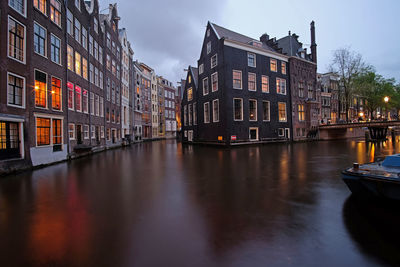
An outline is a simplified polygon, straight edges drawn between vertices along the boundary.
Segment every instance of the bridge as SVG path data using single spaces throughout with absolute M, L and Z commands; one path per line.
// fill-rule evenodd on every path
M 318 127 L 319 131 L 320 139 L 323 140 L 342 139 L 362 137 L 366 137 L 373 140 L 381 140 L 386 139 L 387 133 L 389 127 L 400 127 L 400 120 L 393 121 L 377 121 L 365 122 L 351 123 L 337 124 L 321 125 Z M 369 132 L 369 136 L 366 135 L 364 128 L 368 128 Z

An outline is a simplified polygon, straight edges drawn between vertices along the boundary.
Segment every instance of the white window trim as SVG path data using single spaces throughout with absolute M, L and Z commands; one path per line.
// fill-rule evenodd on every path
M 51 109 L 56 112 L 63 112 L 63 80 L 60 78 L 56 76 L 52 75 L 50 75 L 50 92 L 52 96 L 52 78 L 56 78 L 56 79 L 60 80 L 60 110 L 54 109 L 53 110 L 52 103 L 54 102 L 51 102 Z M 53 101 L 53 98 L 50 99 Z
M 44 55 L 39 54 L 39 53 L 34 50 L 34 44 L 33 47 L 33 51 L 35 54 L 45 58 L 48 59 L 48 50 L 47 52 L 48 48 L 48 41 L 49 41 L 48 39 L 47 28 L 43 26 L 39 23 L 36 21 L 34 21 L 34 24 L 36 24 L 43 28 L 45 31 L 46 38 L 45 39 L 45 48 Z M 35 35 L 34 30 L 33 28 L 33 36 Z M 34 41 L 34 36 L 33 38 L 33 43 Z
M 261 80 L 261 92 L 264 93 L 269 93 L 270 91 L 270 85 L 269 76 L 265 75 L 262 75 Z M 267 91 L 263 91 L 263 77 L 266 77 L 267 78 L 267 82 L 268 88 L 267 88 L 268 90 Z
M 276 86 L 277 87 L 276 90 L 277 94 L 284 95 L 288 94 L 287 93 L 287 88 L 286 79 L 284 79 L 277 77 L 276 80 L 276 85 L 278 80 L 279 80 L 279 83 L 280 85 L 283 80 L 285 84 L 285 93 L 281 93 L 280 90 L 281 89 Z
M 270 71 L 273 72 L 278 72 L 278 61 L 276 59 L 270 58 Z M 272 62 L 275 62 L 276 70 L 275 71 L 271 69 Z
M 213 105 L 212 104 L 213 114 L 213 122 L 216 123 L 214 122 L 219 122 L 219 107 L 220 109 L 219 104 L 219 99 L 216 99 L 212 101 Z M 218 106 L 218 120 L 215 119 L 215 115 L 217 115 L 213 112 L 215 111 L 214 106 L 216 102 Z
M 68 110 L 70 110 L 74 111 L 75 109 L 75 84 L 74 84 L 71 82 L 67 82 L 66 86 L 67 88 L 67 102 Z M 73 85 L 72 92 L 73 92 L 72 97 L 72 106 L 70 109 L 69 104 L 69 92 L 68 83 L 72 84 Z
M 207 51 L 207 55 L 211 53 L 212 48 L 211 45 L 211 41 L 209 41 L 206 46 L 208 47 L 206 47 Z
M 285 75 L 287 74 L 287 66 L 286 62 L 281 62 L 281 72 L 284 76 Z M 282 72 L 283 65 L 285 65 L 285 72 Z
M 203 96 L 208 95 L 210 91 L 208 80 L 208 77 L 205 77 L 203 80 Z M 207 83 L 208 91 L 209 92 L 205 93 L 204 83 L 205 85 L 205 80 L 207 80 Z
M 243 88 L 243 78 L 242 71 L 238 70 L 232 70 L 232 85 L 233 89 L 242 90 Z M 233 72 L 240 72 L 241 77 L 240 88 L 234 86 L 234 83 Z
M 12 72 L 7 72 L 6 86 L 7 88 L 7 97 L 6 95 L 7 106 L 23 109 L 27 108 L 26 107 L 26 78 L 22 76 L 16 74 Z M 8 76 L 11 75 L 12 75 L 17 77 L 23 79 L 23 90 L 22 101 L 22 105 L 20 106 L 12 104 L 9 104 L 8 101 L 9 90 L 8 83 Z
M 247 55 L 248 64 L 246 64 L 250 67 L 256 68 L 257 64 L 256 63 L 256 54 L 254 53 L 248 52 Z M 254 66 L 251 66 L 249 63 L 249 55 L 254 55 Z
M 12 59 L 20 63 L 25 64 L 26 64 L 26 56 L 27 58 L 26 49 L 26 41 L 27 37 L 26 30 L 26 26 L 22 23 L 13 17 L 9 15 L 8 14 L 7 25 L 7 54 L 8 58 Z M 13 21 L 14 20 L 23 26 L 24 30 L 24 60 L 22 61 L 10 56 L 9 51 L 9 41 L 10 39 L 9 34 L 10 34 L 8 29 L 9 25 L 9 21 L 10 17 Z
M 203 116 L 204 124 L 209 124 L 210 122 L 210 104 L 209 102 L 205 102 L 203 105 Z M 206 110 L 205 108 L 207 104 L 208 106 L 208 114 L 207 119 L 208 119 L 206 122 Z
M 233 117 L 234 121 L 243 121 L 243 98 L 233 98 Z M 241 119 L 235 119 L 235 100 L 240 100 L 241 102 Z
M 265 104 L 263 103 L 268 103 L 268 112 L 269 110 L 268 114 L 268 118 L 266 121 L 264 118 L 264 114 L 263 115 L 263 121 L 266 122 L 270 122 L 271 112 L 270 105 L 270 101 L 263 100 L 262 103 Z M 263 111 L 262 109 L 263 113 L 264 113 L 264 109 Z
M 287 107 L 286 102 L 278 102 L 278 122 L 286 123 L 287 121 L 288 114 L 287 111 Z M 285 115 L 285 120 L 280 120 L 279 115 L 279 104 L 281 104 L 281 103 L 285 105 L 285 113 L 286 117 Z
M 203 74 L 204 70 L 204 64 L 203 63 L 199 65 L 199 75 Z
M 34 103 L 33 107 L 37 109 L 46 109 L 47 111 L 48 107 L 48 92 L 49 84 L 48 77 L 48 73 L 36 68 L 35 67 L 33 71 L 34 73 L 33 72 L 34 83 L 36 79 L 35 78 L 35 72 L 38 71 L 46 74 L 46 107 L 38 107 L 37 108 L 36 103 Z M 36 93 L 35 93 L 34 100 L 35 101 Z M 34 93 L 35 91 L 35 89 L 34 87 Z
M 211 92 L 215 92 L 218 91 L 219 87 L 218 76 L 218 72 L 214 72 L 211 76 Z M 216 90 L 213 89 L 213 77 L 216 76 L 217 86 Z
M 52 115 L 48 114 L 34 113 L 35 122 L 35 147 L 42 148 L 47 147 L 51 147 L 54 145 L 53 140 L 53 120 L 56 119 L 61 120 L 61 126 L 62 124 L 61 131 L 61 145 L 63 150 L 64 138 L 64 117 L 62 116 Z M 50 120 L 50 144 L 48 145 L 44 145 L 38 146 L 37 141 L 37 118 L 51 119 Z M 22 139 L 21 143 L 23 141 Z
M 249 127 L 249 140 L 252 141 L 258 141 L 259 139 L 259 128 L 257 127 Z M 250 131 L 252 130 L 256 130 L 256 139 L 251 139 L 250 136 L 251 138 Z
M 24 12 L 23 14 L 21 13 L 16 9 L 10 5 L 10 2 L 11 0 L 8 1 L 8 6 L 14 10 L 18 13 L 22 15 L 22 16 L 26 18 L 27 16 L 27 0 L 24 0 Z
M 85 124 L 86 125 L 83 125 L 84 130 L 83 128 L 84 136 L 84 140 L 88 140 L 90 135 L 89 129 L 89 125 Z M 88 136 L 86 138 L 85 134 L 86 130 L 85 131 L 86 128 L 87 126 L 87 132 Z
M 217 66 L 218 64 L 218 54 L 217 53 L 211 57 L 211 61 L 210 64 L 211 62 L 210 66 L 211 64 L 211 69 Z M 213 58 L 215 58 L 215 65 L 213 65 Z
M 60 63 L 58 63 L 52 60 L 51 57 L 51 36 L 50 39 L 50 58 L 51 62 L 52 62 L 60 66 L 62 66 L 62 45 L 61 38 L 60 38 L 54 34 L 52 32 L 50 35 L 56 38 L 60 41 L 60 49 L 59 47 L 60 51 L 59 58 Z
M 257 90 L 257 77 L 256 73 L 249 72 L 248 75 L 248 91 L 251 91 L 256 92 Z M 254 90 L 250 90 L 249 87 L 249 77 L 250 75 L 254 75 L 255 79 L 254 80 L 255 84 L 255 88 Z
M 254 122 L 258 121 L 258 116 L 257 116 L 258 114 L 257 99 L 249 99 L 249 121 Z M 250 119 L 250 102 L 253 101 L 255 102 L 255 119 Z
M 76 133 L 75 128 L 76 128 L 74 123 L 69 123 L 68 126 L 68 136 L 69 140 L 75 140 L 76 138 Z M 73 132 L 72 130 L 73 135 L 74 136 L 70 137 L 70 128 L 71 124 L 73 127 Z

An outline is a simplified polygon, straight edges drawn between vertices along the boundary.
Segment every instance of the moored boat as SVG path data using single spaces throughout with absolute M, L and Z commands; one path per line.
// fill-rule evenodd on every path
M 375 197 L 381 197 L 396 200 L 400 200 L 400 154 L 394 154 L 396 155 L 387 156 L 383 161 L 367 164 L 360 165 L 354 162 L 353 167 L 347 169 L 342 172 L 342 178 L 353 194 L 358 196 Z

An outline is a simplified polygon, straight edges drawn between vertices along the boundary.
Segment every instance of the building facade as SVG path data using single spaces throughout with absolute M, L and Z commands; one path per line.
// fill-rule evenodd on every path
M 175 138 L 177 129 L 176 124 L 176 116 L 175 102 L 176 90 L 172 83 L 163 77 L 161 80 L 161 84 L 163 88 L 164 93 L 163 100 L 164 98 L 164 102 L 165 132 L 165 137 L 168 138 Z
M 153 70 L 151 77 L 151 111 L 152 131 L 152 138 L 155 139 L 159 137 L 159 111 L 158 90 L 158 82 L 157 77 L 154 71 Z
M 142 82 L 143 80 L 142 69 L 139 63 L 135 61 L 132 68 L 133 84 L 133 99 L 132 97 L 133 105 L 133 133 L 135 141 L 141 141 L 143 133 L 142 123 L 143 109 L 143 97 L 144 99 L 143 93 Z

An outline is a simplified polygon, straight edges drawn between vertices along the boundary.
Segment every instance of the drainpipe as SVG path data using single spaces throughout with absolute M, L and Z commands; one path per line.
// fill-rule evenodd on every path
M 66 116 L 67 124 L 67 142 L 68 140 L 67 147 L 67 153 L 68 153 L 67 157 L 70 158 L 70 144 L 71 146 L 69 135 L 69 116 L 68 97 L 68 91 L 67 91 L 65 99 Z M 68 34 L 67 23 L 65 26 L 66 31 L 65 32 L 65 41 L 66 45 L 65 50 L 65 62 L 66 78 L 65 85 L 67 85 L 68 81 L 68 57 L 67 53 L 68 43 Z M 65 14 L 67 14 L 68 6 L 68 0 L 64 0 L 65 10 L 66 10 Z M 67 21 L 68 17 L 66 15 L 66 23 Z

